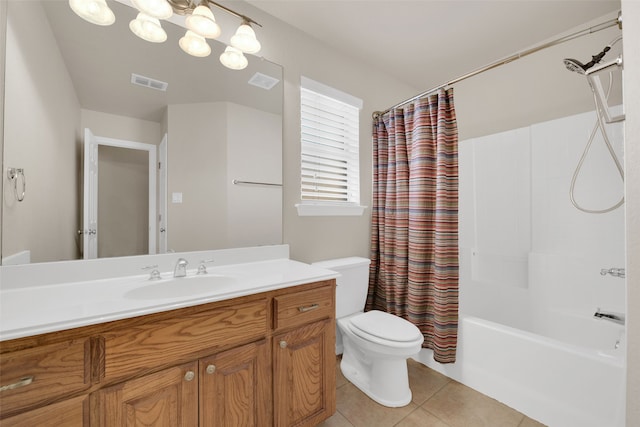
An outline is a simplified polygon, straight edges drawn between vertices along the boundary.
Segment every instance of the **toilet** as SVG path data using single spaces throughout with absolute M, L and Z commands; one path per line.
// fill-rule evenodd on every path
M 341 370 L 345 378 L 374 400 L 382 405 L 390 407 L 400 407 L 409 404 L 412 398 L 408 380 L 407 359 L 420 351 L 424 338 L 419 329 L 411 323 L 397 316 L 377 310 L 363 312 L 367 297 L 370 259 L 356 257 L 351 257 L 318 262 L 313 265 L 338 272 L 342 275 L 337 278 L 336 299 L 336 317 L 337 321 L 336 342 L 336 354 L 342 354 Z

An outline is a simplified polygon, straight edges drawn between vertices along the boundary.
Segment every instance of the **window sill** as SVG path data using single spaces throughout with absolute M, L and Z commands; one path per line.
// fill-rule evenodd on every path
M 355 205 L 325 204 L 307 203 L 300 203 L 295 205 L 298 212 L 298 216 L 362 216 L 367 206 Z

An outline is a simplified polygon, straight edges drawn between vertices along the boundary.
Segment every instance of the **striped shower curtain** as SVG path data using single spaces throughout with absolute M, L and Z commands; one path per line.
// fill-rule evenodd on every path
M 425 338 L 423 346 L 433 350 L 435 360 L 442 363 L 454 363 L 456 352 L 458 316 L 458 136 L 452 88 L 421 98 L 401 108 L 395 108 L 373 120 L 374 161 L 370 281 L 366 310 L 375 309 L 385 311 L 409 320 L 421 330 Z

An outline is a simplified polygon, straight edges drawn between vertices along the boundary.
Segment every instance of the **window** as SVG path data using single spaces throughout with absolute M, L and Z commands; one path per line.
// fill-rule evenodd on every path
M 297 205 L 299 215 L 361 215 L 364 209 L 360 204 L 359 177 L 359 113 L 362 106 L 362 100 L 309 79 L 302 77 L 301 96 L 301 203 Z

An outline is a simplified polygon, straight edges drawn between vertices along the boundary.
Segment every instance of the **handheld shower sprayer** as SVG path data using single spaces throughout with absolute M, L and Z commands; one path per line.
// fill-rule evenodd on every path
M 577 178 L 586 157 L 595 138 L 598 129 L 603 137 L 604 142 L 623 182 L 624 182 L 624 169 L 615 152 L 607 134 L 603 114 L 607 119 L 607 123 L 621 120 L 617 117 L 611 119 L 608 110 L 608 99 L 612 87 L 613 77 L 610 71 L 609 76 L 609 83 L 606 92 L 602 89 L 599 78 L 595 84 L 592 74 L 597 73 L 606 69 L 611 66 L 621 66 L 622 62 L 621 56 L 617 60 L 610 63 L 599 66 L 590 71 L 588 70 L 600 62 L 613 45 L 622 39 L 621 35 L 606 46 L 601 52 L 596 55 L 592 56 L 592 60 L 585 65 L 574 59 L 564 59 L 564 64 L 569 71 L 575 72 L 586 76 L 593 93 L 597 119 L 584 150 L 572 177 L 569 192 L 571 203 L 579 210 L 586 213 L 601 214 L 613 211 L 619 207 L 624 203 L 624 194 L 616 204 L 610 207 L 603 209 L 586 209 L 578 204 L 574 196 L 574 192 Z M 625 115 L 622 115 L 622 121 Z
M 565 58 L 563 61 L 566 67 L 569 71 L 576 72 L 580 74 L 584 74 L 590 68 L 599 63 L 606 54 L 611 48 L 611 45 L 607 45 L 601 52 L 596 55 L 592 56 L 592 60 L 586 64 L 582 64 L 579 60 L 569 58 Z

